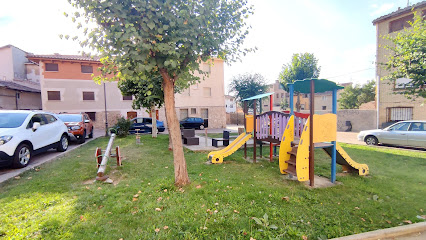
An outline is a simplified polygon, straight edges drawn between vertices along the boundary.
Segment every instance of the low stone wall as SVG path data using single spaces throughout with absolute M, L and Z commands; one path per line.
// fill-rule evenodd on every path
M 94 123 L 94 128 L 99 129 L 105 129 L 105 112 L 96 112 L 96 120 L 92 123 Z M 109 128 L 113 126 L 117 123 L 117 119 L 121 117 L 122 116 L 120 112 L 121 111 L 108 111 L 107 114 L 108 122 L 108 126 Z
M 337 115 L 337 127 L 338 131 L 343 131 L 347 130 L 346 121 L 350 121 L 352 126 L 352 132 L 358 132 L 364 130 L 376 129 L 377 120 L 377 115 L 376 110 L 366 110 L 350 109 L 347 109 L 343 110 L 338 110 Z

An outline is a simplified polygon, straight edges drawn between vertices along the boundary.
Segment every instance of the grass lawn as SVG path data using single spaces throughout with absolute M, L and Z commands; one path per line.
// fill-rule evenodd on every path
M 341 144 L 355 161 L 369 164 L 370 176 L 362 177 L 355 175 L 338 176 L 337 180 L 343 184 L 331 188 L 321 189 L 311 189 L 296 181 L 287 180 L 285 176 L 279 174 L 278 164 L 260 160 L 256 165 L 242 159 L 243 151 L 239 151 L 227 158 L 224 165 L 206 165 L 206 153 L 185 152 L 190 178 L 193 184 L 180 189 L 173 185 L 174 178 L 172 153 L 167 150 L 168 142 L 167 135 L 159 135 L 159 139 L 153 139 L 148 135 L 142 135 L 143 145 L 136 145 L 134 135 L 114 142 L 121 147 L 124 166 L 114 168 L 114 161 L 110 162 L 108 172 L 115 184 L 93 183 L 96 172 L 94 153 L 97 146 L 105 148 L 109 139 L 102 138 L 91 142 L 57 160 L 22 174 L 19 179 L 13 179 L 0 186 L 0 238 L 11 239 L 204 239 L 301 239 L 306 236 L 310 239 L 323 239 L 347 235 L 422 221 L 417 216 L 425 215 L 426 203 L 426 153 L 420 152 Z M 316 173 L 328 177 L 330 173 L 330 159 L 319 150 L 316 154 Z M 264 156 L 268 154 L 264 147 Z

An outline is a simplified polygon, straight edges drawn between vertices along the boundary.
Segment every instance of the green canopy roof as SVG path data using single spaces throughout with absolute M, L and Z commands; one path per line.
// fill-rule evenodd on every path
M 274 94 L 273 92 L 271 93 L 266 93 L 258 95 L 248 98 L 241 100 L 243 101 L 247 101 L 251 100 L 260 99 L 264 97 L 270 96 L 270 95 Z
M 315 86 L 315 93 L 320 93 L 324 92 L 331 91 L 334 89 L 342 89 L 345 87 L 336 84 L 335 82 L 329 80 L 323 79 L 305 79 L 303 80 L 297 80 L 293 83 L 294 85 L 294 90 L 295 92 L 304 93 L 310 93 L 310 88 L 311 80 L 314 80 Z

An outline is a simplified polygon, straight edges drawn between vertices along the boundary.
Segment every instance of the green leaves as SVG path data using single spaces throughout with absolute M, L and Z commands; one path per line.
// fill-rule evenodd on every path
M 386 49 L 391 51 L 391 53 L 388 57 L 388 62 L 384 65 L 389 74 L 383 78 L 391 83 L 396 84 L 396 80 L 402 78 L 407 78 L 411 79 L 409 86 L 394 92 L 396 94 L 401 94 L 408 98 L 408 99 L 421 97 L 426 99 L 426 22 L 420 14 L 415 12 L 414 15 L 414 21 L 410 23 L 411 28 L 406 28 L 395 35 L 389 35 L 382 37 L 392 43 L 387 46 L 382 46 Z
M 375 84 L 374 80 L 372 80 L 367 83 L 361 86 L 359 85 L 352 86 L 352 85 L 345 87 L 344 91 L 340 94 L 340 99 L 338 99 L 340 109 L 358 109 L 361 104 L 376 100 L 375 99 Z
M 318 59 L 316 59 L 313 53 L 298 53 L 293 55 L 291 63 L 285 64 L 282 69 L 279 76 L 280 81 L 283 85 L 285 90 L 288 91 L 287 84 L 295 81 L 296 80 L 302 80 L 308 78 L 318 77 L 320 72 L 320 68 L 318 65 Z
M 244 73 L 246 74 L 234 76 L 230 84 L 230 91 L 236 93 L 236 98 L 239 102 L 243 99 L 267 92 L 268 88 L 266 81 L 262 75 L 258 74 L 254 74 Z M 248 103 L 250 108 L 253 106 L 251 101 Z

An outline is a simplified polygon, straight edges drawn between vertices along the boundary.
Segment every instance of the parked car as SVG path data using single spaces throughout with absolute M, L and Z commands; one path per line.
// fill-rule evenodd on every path
M 132 135 L 133 134 L 137 132 L 144 133 L 148 132 L 152 132 L 152 118 L 148 118 L 136 117 L 138 118 L 134 118 L 131 120 L 132 124 L 130 127 L 129 131 Z M 165 130 L 164 124 L 163 121 L 156 120 L 157 126 L 157 133 L 160 132 L 164 132 Z
M 74 139 L 75 139 L 80 143 L 84 143 L 87 136 L 90 138 L 93 138 L 93 132 L 94 130 L 93 123 L 89 117 L 86 113 L 62 113 L 57 116 L 65 123 L 65 124 L 68 128 L 68 131 Z
M 187 117 L 180 121 L 181 128 L 182 127 L 187 129 L 188 128 L 202 129 L 200 130 L 204 129 L 204 120 L 202 118 L 194 117 Z
M 10 110 L 0 110 L 0 166 L 11 165 L 19 169 L 28 165 L 33 155 L 49 149 L 54 148 L 61 152 L 67 150 L 69 141 L 68 129 L 62 121 L 54 114 L 46 112 L 36 111 Z
M 391 145 L 408 146 L 426 148 L 426 121 L 420 121 L 413 120 L 409 121 L 401 121 L 383 129 L 369 130 L 365 131 L 361 131 L 358 135 L 358 140 L 366 142 L 367 145 L 387 144 Z

